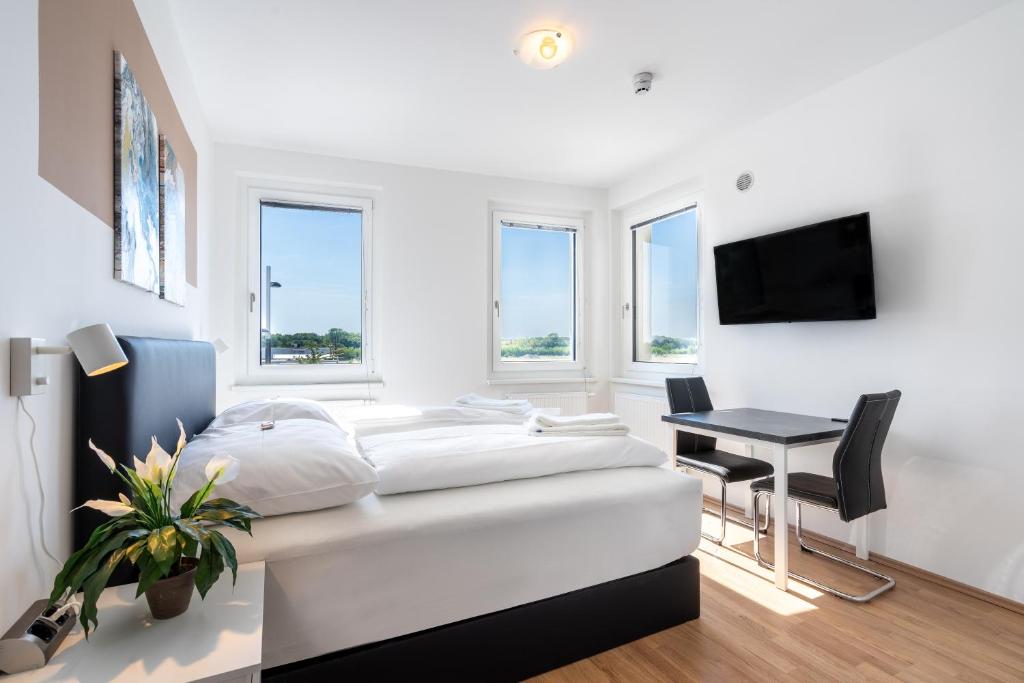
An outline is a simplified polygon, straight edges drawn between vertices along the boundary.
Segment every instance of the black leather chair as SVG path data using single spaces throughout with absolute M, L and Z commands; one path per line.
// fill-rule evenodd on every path
M 861 595 L 853 595 L 791 571 L 789 575 L 839 597 L 857 602 L 866 602 L 894 587 L 894 579 L 850 561 L 807 545 L 802 538 L 801 509 L 804 504 L 836 512 L 843 521 L 848 522 L 887 507 L 881 467 L 882 449 L 901 395 L 899 390 L 886 393 L 868 394 L 859 398 L 833 458 L 833 477 L 801 472 L 788 474 L 788 497 L 796 502 L 796 536 L 802 550 L 845 564 L 885 582 L 881 587 Z M 752 483 L 755 526 L 757 524 L 759 499 L 764 496 L 773 497 L 775 488 L 774 476 Z M 771 568 L 775 566 L 760 558 L 759 534 L 755 532 L 754 552 L 759 564 Z
M 719 513 L 721 521 L 721 530 L 719 538 L 702 532 L 702 536 L 719 545 L 723 542 L 726 530 L 726 488 L 729 483 L 747 481 L 773 475 L 773 465 L 763 461 L 719 450 L 715 438 L 676 430 L 676 465 L 716 477 L 721 485 L 721 507 Z M 670 411 L 674 414 L 680 413 L 709 411 L 714 410 L 703 377 L 666 378 L 666 386 Z M 770 512 L 766 512 L 765 533 L 770 521 Z M 746 520 L 734 520 L 734 522 L 750 527 Z M 705 508 L 705 512 L 713 513 Z

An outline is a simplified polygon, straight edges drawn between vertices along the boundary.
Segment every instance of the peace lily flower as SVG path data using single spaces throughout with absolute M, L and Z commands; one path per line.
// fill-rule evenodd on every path
M 97 599 L 100 592 L 120 563 L 131 563 L 140 574 L 138 594 L 142 594 L 162 578 L 179 575 L 186 564 L 200 567 L 194 578 L 200 596 L 204 597 L 226 568 L 236 575 L 237 561 L 232 544 L 217 528 L 225 526 L 251 534 L 251 520 L 261 517 L 253 510 L 228 498 L 210 498 L 215 486 L 235 480 L 241 463 L 230 455 L 217 455 L 207 463 L 205 470 L 208 481 L 179 506 L 172 506 L 173 482 L 186 437 L 182 422 L 178 419 L 179 435 L 173 456 L 168 454 L 153 436 L 151 448 L 144 461 L 132 455 L 134 470 L 89 442 L 90 447 L 101 461 L 120 481 L 129 495 L 118 493 L 118 500 L 88 500 L 81 507 L 97 510 L 113 518 L 95 528 L 86 543 L 71 556 L 55 579 L 50 598 L 51 604 L 67 594 L 85 593 L 78 615 L 87 637 L 98 618 Z M 194 558 L 194 563 L 183 563 L 182 558 Z
M 139 475 L 155 483 L 162 485 L 170 467 L 172 458 L 159 444 L 155 436 L 153 436 L 151 444 L 151 448 L 143 464 L 143 471 L 139 471 L 138 461 L 136 461 L 136 470 Z
M 94 509 L 104 513 L 112 517 L 120 517 L 131 513 L 135 511 L 131 504 L 120 501 L 115 501 L 96 499 L 87 501 L 75 510 L 85 507 Z
M 144 462 L 133 456 L 134 468 L 141 477 L 161 486 L 172 478 L 172 465 L 185 445 L 186 439 L 183 423 L 178 418 L 177 423 L 179 427 L 179 436 L 174 456 L 167 453 L 160 445 L 155 436 L 152 437 L 151 448 Z
M 88 442 L 89 448 L 93 450 L 108 469 L 112 472 L 114 472 L 116 468 L 116 464 L 112 457 L 108 455 L 105 451 L 96 447 L 91 439 Z
M 216 485 L 228 483 L 236 478 L 240 468 L 240 464 L 239 460 L 230 455 L 223 454 L 213 456 L 205 467 L 205 474 L 208 480 Z

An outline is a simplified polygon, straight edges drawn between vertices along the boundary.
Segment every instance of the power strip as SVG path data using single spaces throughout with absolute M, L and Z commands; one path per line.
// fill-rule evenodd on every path
M 77 605 L 56 604 L 51 606 L 48 600 L 44 599 L 33 603 L 0 640 L 0 673 L 13 674 L 43 667 L 56 652 L 62 642 L 75 625 L 76 609 Z

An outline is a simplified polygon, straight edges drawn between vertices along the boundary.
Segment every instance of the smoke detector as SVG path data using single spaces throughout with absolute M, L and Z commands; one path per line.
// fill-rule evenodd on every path
M 650 92 L 652 88 L 653 76 L 652 72 L 640 72 L 635 75 L 633 79 L 633 90 L 635 95 L 643 95 Z

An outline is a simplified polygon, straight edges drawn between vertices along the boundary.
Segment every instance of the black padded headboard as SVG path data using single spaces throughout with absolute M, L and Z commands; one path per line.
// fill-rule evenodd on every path
M 215 416 L 215 354 L 212 345 L 206 342 L 137 337 L 117 337 L 130 363 L 118 370 L 91 378 L 80 372 L 77 388 L 73 474 L 73 505 L 77 506 L 90 499 L 115 499 L 124 486 L 106 468 L 88 447 L 89 439 L 119 462 L 131 465 L 132 454 L 144 459 L 150 448 L 151 437 L 155 436 L 166 451 L 172 452 L 179 435 L 175 418 L 181 418 L 189 439 L 204 430 Z M 88 508 L 73 513 L 73 540 L 75 550 L 83 545 L 94 527 L 109 518 Z

